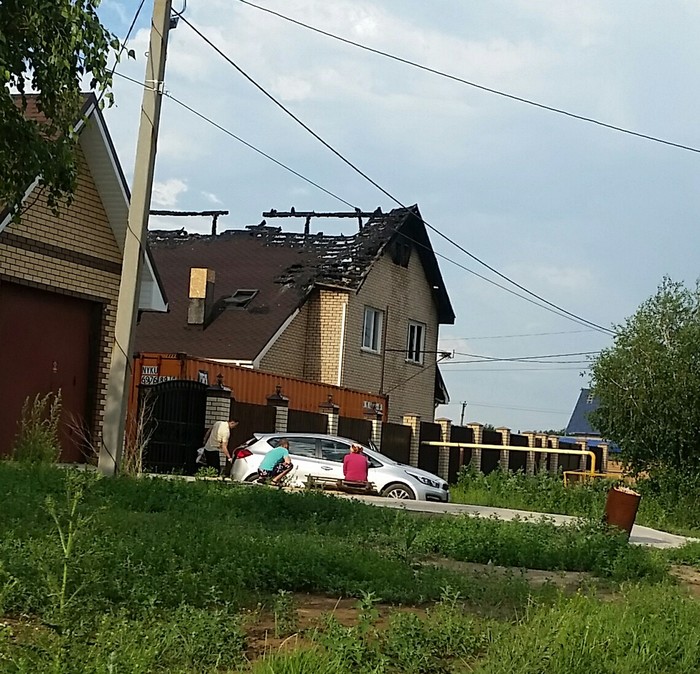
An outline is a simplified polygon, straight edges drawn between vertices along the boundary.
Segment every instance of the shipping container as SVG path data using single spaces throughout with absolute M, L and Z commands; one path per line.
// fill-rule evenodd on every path
M 340 415 L 352 418 L 364 418 L 366 414 L 376 411 L 381 411 L 385 420 L 387 415 L 387 400 L 386 396 L 274 374 L 213 360 L 192 357 L 182 353 L 140 353 L 135 356 L 130 398 L 130 411 L 135 414 L 139 389 L 173 379 L 193 380 L 210 385 L 221 384 L 231 389 L 233 398 L 239 402 L 266 405 L 268 396 L 275 394 L 276 390 L 289 399 L 289 409 L 318 412 L 321 404 L 329 401 L 338 406 Z

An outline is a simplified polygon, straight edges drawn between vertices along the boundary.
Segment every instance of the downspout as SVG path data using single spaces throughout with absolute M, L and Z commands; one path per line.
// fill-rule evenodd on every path
M 346 325 L 347 302 L 347 297 L 342 309 L 340 332 L 338 365 L 337 378 L 337 386 L 342 386 L 342 375 L 344 355 L 344 349 Z
M 379 390 L 379 395 L 384 395 L 384 383 L 385 367 L 386 351 L 387 333 L 389 310 L 389 305 L 386 305 L 385 310 L 382 328 L 382 345 L 381 368 L 381 374 Z

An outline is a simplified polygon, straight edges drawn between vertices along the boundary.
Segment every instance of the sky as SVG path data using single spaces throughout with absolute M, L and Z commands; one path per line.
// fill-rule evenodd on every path
M 581 389 L 589 385 L 588 357 L 613 344 L 610 334 L 550 311 L 482 264 L 572 314 L 607 329 L 623 323 L 656 290 L 664 275 L 693 286 L 697 278 L 700 244 L 698 174 L 700 154 L 592 124 L 438 76 L 321 35 L 235 0 L 188 0 L 184 17 L 256 82 L 402 204 L 418 204 L 425 221 L 464 250 L 429 232 L 456 315 L 455 324 L 440 328 L 440 348 L 455 355 L 440 365 L 451 399 L 435 416 L 507 427 L 517 431 L 565 428 Z M 694 1 L 518 0 L 258 0 L 257 4 L 339 36 L 504 93 L 692 148 L 699 148 L 700 66 L 700 4 Z M 163 103 L 152 208 L 231 211 L 219 220 L 219 231 L 259 223 L 265 210 L 349 210 L 344 204 L 272 162 L 167 97 Z M 335 156 L 282 111 L 182 21 L 169 37 L 165 92 L 346 201 L 367 211 L 395 208 L 397 204 Z M 116 104 L 104 114 L 127 179 L 132 180 L 142 87 L 118 75 L 114 84 Z M 146 0 L 128 45 L 137 57 L 118 64 L 118 74 L 143 82 L 153 1 Z M 123 39 L 136 12 L 138 0 L 103 0 L 99 12 L 104 25 Z M 153 217 L 150 227 L 209 232 L 209 219 Z M 352 233 L 354 220 L 313 221 L 311 227 L 329 234 Z M 274 222 L 300 231 L 304 220 Z

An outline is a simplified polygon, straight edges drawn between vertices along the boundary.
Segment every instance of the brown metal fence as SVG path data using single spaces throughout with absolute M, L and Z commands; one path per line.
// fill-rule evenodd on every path
M 326 433 L 328 416 L 324 414 L 290 409 L 288 413 L 288 423 L 287 428 L 288 432 L 313 433 Z
M 559 457 L 559 466 L 561 471 L 577 470 L 579 469 L 581 456 L 572 454 L 561 454 Z M 560 449 L 576 450 L 580 450 L 581 448 L 578 444 L 574 443 L 560 442 Z
M 344 417 L 339 417 L 338 422 L 338 436 L 346 437 L 361 443 L 367 445 L 371 437 L 372 427 L 371 421 L 365 419 L 361 419 Z
M 400 463 L 408 464 L 410 457 L 410 449 L 412 430 L 410 426 L 400 424 L 386 423 L 382 425 L 382 431 L 381 452 L 388 457 Z
M 438 423 L 421 422 L 420 427 L 420 443 L 418 466 L 421 469 L 432 473 L 437 474 L 439 465 L 439 447 L 435 446 L 428 446 L 421 444 L 426 441 L 437 441 L 441 440 L 441 427 Z
M 527 453 L 520 451 L 510 451 L 508 465 L 509 470 L 515 472 L 520 471 L 525 472 L 527 463 Z M 528 447 L 528 439 L 526 436 L 515 434 L 511 434 L 510 443 L 512 446 L 523 447 Z
M 484 474 L 488 474 L 498 468 L 500 464 L 500 450 L 483 448 L 481 462 L 481 470 Z M 502 435 L 498 432 L 485 429 L 483 432 L 482 441 L 485 444 L 502 445 Z
M 471 448 L 460 448 L 452 447 L 450 450 L 450 457 L 448 477 L 448 482 L 453 485 L 458 481 L 459 473 L 462 467 L 471 463 L 472 452 Z M 473 431 L 470 427 L 456 426 L 452 426 L 450 440 L 457 443 L 473 443 Z
M 238 420 L 239 425 L 232 430 L 229 442 L 229 447 L 234 448 L 245 442 L 252 437 L 254 433 L 266 433 L 275 431 L 275 421 L 276 415 L 274 407 L 267 405 L 263 406 L 254 404 L 239 402 L 232 399 L 230 411 L 231 418 Z

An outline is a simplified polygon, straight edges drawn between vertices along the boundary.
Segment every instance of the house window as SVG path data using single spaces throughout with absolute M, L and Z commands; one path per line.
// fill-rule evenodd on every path
M 424 349 L 425 341 L 425 325 L 420 323 L 410 322 L 408 326 L 407 343 L 406 360 L 418 364 L 423 364 Z
M 383 312 L 372 307 L 366 306 L 364 313 L 364 320 L 362 344 L 363 349 L 369 350 L 375 352 L 379 352 L 381 347 L 381 339 L 383 319 Z

